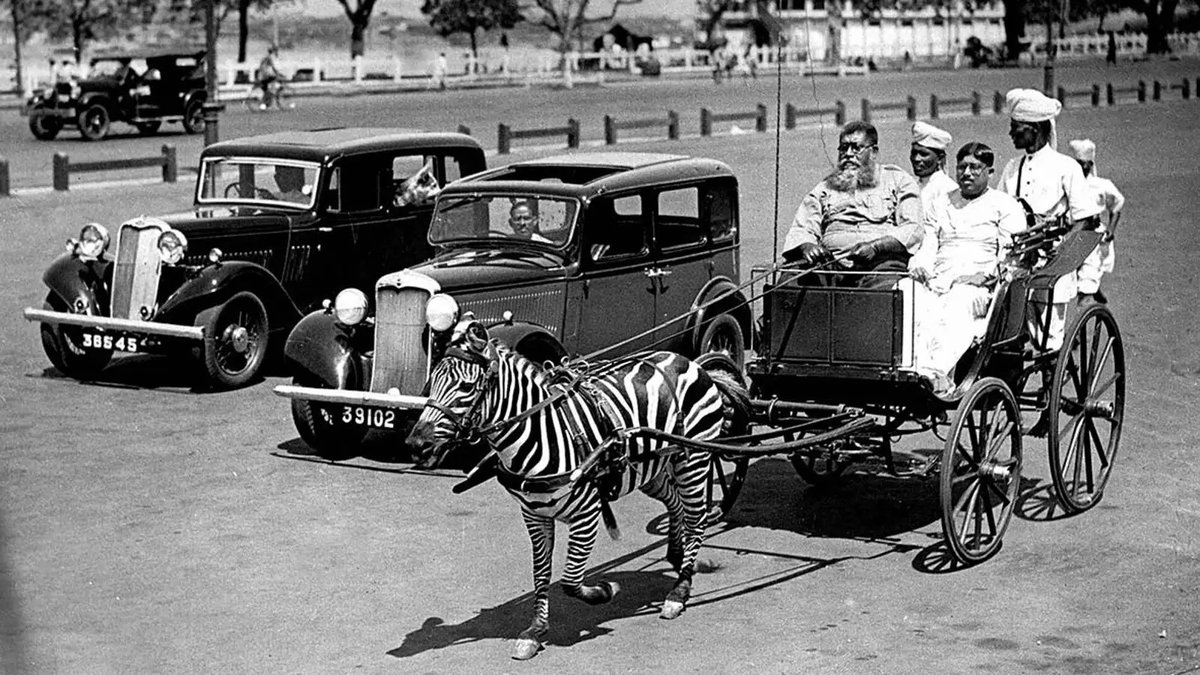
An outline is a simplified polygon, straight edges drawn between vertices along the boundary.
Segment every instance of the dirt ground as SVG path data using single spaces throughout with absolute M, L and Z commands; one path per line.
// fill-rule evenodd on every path
M 240 392 L 193 394 L 181 363 L 142 357 L 126 359 L 93 384 L 64 379 L 51 368 L 20 308 L 42 303 L 41 271 L 85 219 L 113 225 L 130 216 L 174 211 L 190 201 L 190 184 L 19 195 L 0 205 L 0 440 L 0 671 L 7 673 L 647 672 L 880 673 L 936 672 L 1181 673 L 1200 670 L 1200 507 L 1196 394 L 1200 384 L 1199 284 L 1193 260 L 1200 245 L 1194 216 L 1200 203 L 1200 101 L 1172 101 L 1104 109 L 1072 108 L 1059 119 L 1059 139 L 1090 137 L 1098 143 L 1098 170 L 1115 181 L 1128 198 L 1115 272 L 1104 284 L 1125 342 L 1129 376 L 1125 426 L 1115 474 L 1099 507 L 1067 519 L 1052 504 L 1043 442 L 1027 438 L 1025 476 L 1030 479 L 999 555 L 979 566 L 957 570 L 940 544 L 936 483 L 856 475 L 836 489 L 809 489 L 782 458 L 756 461 L 729 522 L 715 528 L 701 556 L 706 562 L 687 613 L 672 623 L 656 618 L 669 584 L 657 504 L 636 495 L 615 505 L 624 539 L 599 541 L 592 568 L 623 587 L 613 604 L 588 608 L 554 593 L 550 646 L 530 663 L 509 660 L 510 639 L 529 621 L 529 546 L 514 503 L 494 483 L 453 496 L 456 473 L 418 474 L 393 458 L 394 440 L 375 437 L 363 457 L 335 464 L 302 457 L 285 401 L 270 394 L 281 373 Z M 780 136 L 779 207 L 775 209 L 775 136 L 754 134 L 629 145 L 634 149 L 713 156 L 734 166 L 742 185 L 743 271 L 772 256 L 773 220 L 781 234 L 801 197 L 823 174 L 836 131 L 830 127 L 785 132 Z M 980 139 L 1010 158 L 1004 117 L 955 117 L 942 120 L 957 144 Z M 907 122 L 893 118 L 880 122 L 884 160 L 906 163 Z M 646 87 L 610 90 L 608 106 L 645 106 Z M 347 119 L 378 115 L 367 99 L 347 99 Z M 1041 72 L 1024 71 L 1025 86 L 1039 86 Z M 465 106 L 492 102 L 454 94 Z M 916 445 L 941 446 L 931 435 Z

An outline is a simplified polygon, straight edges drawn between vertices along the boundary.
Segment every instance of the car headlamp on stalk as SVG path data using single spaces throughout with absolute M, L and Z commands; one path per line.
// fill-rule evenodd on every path
M 357 325 L 367 316 L 368 300 L 363 291 L 353 288 L 348 288 L 339 292 L 334 301 L 333 310 L 337 321 L 347 326 Z
M 443 332 L 453 328 L 459 317 L 459 307 L 457 302 L 452 296 L 442 293 L 437 293 L 432 296 L 427 303 L 426 310 L 426 318 L 430 329 L 436 332 Z
M 161 261 L 167 265 L 174 265 L 180 263 L 187 252 L 187 241 L 186 237 L 182 232 L 173 229 L 169 229 L 162 232 L 158 239 L 157 246 Z
M 98 260 L 107 251 L 110 241 L 110 236 L 108 230 L 98 223 L 87 223 L 81 230 L 78 241 L 69 241 L 69 249 L 85 261 Z

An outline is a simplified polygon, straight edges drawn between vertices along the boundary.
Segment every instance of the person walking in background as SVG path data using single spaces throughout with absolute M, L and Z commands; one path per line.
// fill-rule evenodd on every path
M 432 67 L 431 80 L 431 87 L 435 87 L 444 91 L 447 87 L 446 76 L 447 78 L 448 64 L 445 52 L 440 52 L 435 59 Z
M 271 45 L 260 62 L 256 71 L 256 83 L 262 92 L 262 100 L 259 106 L 261 110 L 266 110 L 271 104 L 274 90 L 278 85 L 280 74 L 275 60 L 278 53 L 277 46 Z
M 1071 154 L 1079 164 L 1101 210 L 1101 223 L 1098 231 L 1102 232 L 1101 242 L 1078 270 L 1078 293 L 1081 298 L 1088 297 L 1098 302 L 1105 303 L 1107 299 L 1099 288 L 1103 274 L 1112 272 L 1114 263 L 1113 240 L 1125 201 L 1124 197 L 1111 180 L 1097 176 L 1095 165 L 1096 145 L 1089 139 L 1069 141 Z M 1107 220 L 1102 216 L 1108 214 Z

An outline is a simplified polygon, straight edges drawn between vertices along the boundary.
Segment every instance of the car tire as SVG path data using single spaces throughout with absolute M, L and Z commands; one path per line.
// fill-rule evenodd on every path
M 101 141 L 108 133 L 111 122 L 107 109 L 101 104 L 96 103 L 87 106 L 77 114 L 77 122 L 81 134 L 87 141 Z
M 60 324 L 41 323 L 40 331 L 43 348 L 53 366 L 63 374 L 74 379 L 81 380 L 91 379 L 106 367 L 112 356 L 112 350 L 98 350 L 82 348 L 79 328 Z M 43 306 L 47 310 L 63 312 L 69 311 L 67 305 L 52 293 L 47 298 Z
M 29 127 L 34 137 L 40 140 L 50 140 L 54 139 L 62 128 L 62 123 L 57 117 L 44 111 L 37 109 L 33 109 L 29 115 Z
M 263 303 L 252 293 L 244 291 L 234 295 L 224 303 L 200 312 L 195 323 L 205 329 L 200 358 L 210 389 L 232 389 L 246 385 L 257 376 L 266 359 L 269 339 L 269 319 Z
M 141 135 L 152 135 L 158 132 L 162 124 L 162 121 L 153 121 L 151 122 L 145 122 L 136 124 L 137 129 Z
M 326 459 L 343 459 L 354 456 L 357 452 L 366 433 L 366 428 L 341 423 L 329 407 L 305 400 L 291 399 L 291 407 L 293 420 L 302 440 L 311 448 L 314 454 Z M 324 387 L 324 383 L 313 382 L 311 378 L 298 377 L 294 379 L 294 385 L 309 387 Z
M 203 132 L 205 128 L 205 123 L 203 111 L 203 102 L 197 99 L 190 100 L 185 108 L 182 123 L 184 130 L 189 134 L 195 134 Z
M 745 343 L 742 330 L 736 319 L 732 316 L 727 314 L 721 314 L 709 321 L 702 334 L 697 347 L 697 355 L 701 356 L 707 353 L 722 353 L 729 357 L 740 370 L 744 369 L 745 361 Z

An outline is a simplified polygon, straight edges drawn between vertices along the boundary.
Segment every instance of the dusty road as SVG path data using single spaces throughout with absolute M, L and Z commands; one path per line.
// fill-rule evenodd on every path
M 514 503 L 493 483 L 456 497 L 448 491 L 456 476 L 409 473 L 405 463 L 387 462 L 391 442 L 377 438 L 366 457 L 335 465 L 290 454 L 299 444 L 284 401 L 270 394 L 280 375 L 235 393 L 193 394 L 174 362 L 135 358 L 111 369 L 103 382 L 82 384 L 59 377 L 42 355 L 35 326 L 20 319 L 20 308 L 42 302 L 41 271 L 85 219 L 114 224 L 127 216 L 173 210 L 190 200 L 190 185 L 160 185 L 16 197 L 0 204 L 0 500 L 0 671 L 19 673 L 643 672 L 888 673 L 930 672 L 1183 673 L 1200 668 L 1200 465 L 1196 460 L 1200 346 L 1195 309 L 1200 303 L 1197 274 L 1200 102 L 1072 110 L 1060 119 L 1060 139 L 1088 136 L 1101 146 L 1097 165 L 1124 190 L 1129 201 L 1118 248 L 1118 270 L 1105 285 L 1124 334 L 1130 372 L 1126 424 L 1117 468 L 1102 505 L 1079 517 L 1064 518 L 1049 506 L 1043 442 L 1026 443 L 1028 488 L 998 556 L 980 566 L 953 571 L 940 548 L 936 484 L 859 476 L 835 491 L 808 489 L 782 459 L 756 461 L 729 522 L 715 530 L 701 556 L 709 561 L 688 611 L 676 622 L 659 621 L 655 608 L 669 588 L 655 503 L 637 496 L 616 504 L 625 539 L 599 542 L 592 565 L 624 588 L 612 605 L 587 608 L 554 594 L 551 645 L 531 663 L 510 662 L 508 641 L 529 620 L 528 542 Z M 771 256 L 775 143 L 768 134 L 633 147 L 710 156 L 730 162 L 742 180 L 743 268 Z M 822 144 L 836 144 L 829 128 L 783 134 L 779 219 L 786 222 L 802 195 L 824 172 Z M 1003 117 L 946 119 L 957 143 L 980 139 L 1010 157 Z M 900 120 L 881 122 L 884 158 L 904 162 L 907 124 Z

